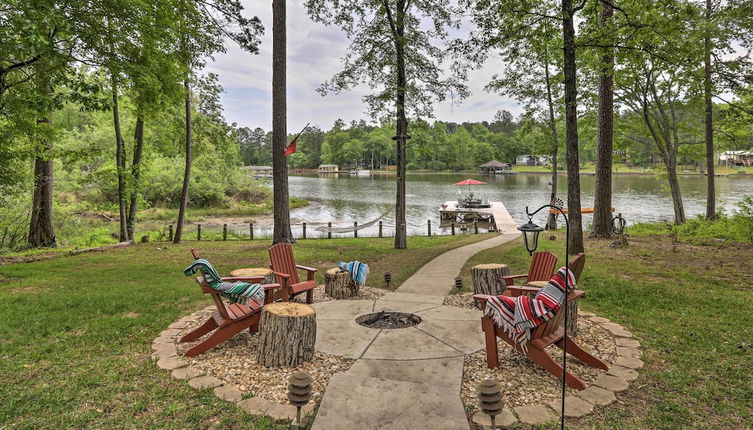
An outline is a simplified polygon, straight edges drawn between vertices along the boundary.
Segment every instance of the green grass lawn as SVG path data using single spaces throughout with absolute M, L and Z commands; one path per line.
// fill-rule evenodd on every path
M 230 428 L 283 429 L 285 425 L 250 415 L 215 397 L 211 390 L 193 390 L 184 381 L 174 380 L 167 372 L 159 370 L 150 358 L 152 340 L 173 321 L 209 304 L 191 278 L 183 276 L 182 269 L 190 263 L 189 248 L 196 247 L 224 273 L 238 267 L 265 267 L 268 261 L 266 248 L 269 242 L 187 242 L 183 244 L 151 243 L 30 263 L 0 265 L 0 399 L 0 428 L 56 429 L 67 428 Z M 449 249 L 489 237 L 484 234 L 451 237 L 409 238 L 410 250 L 392 250 L 393 239 L 344 239 L 300 241 L 295 247 L 297 262 L 322 269 L 334 266 L 337 262 L 357 259 L 370 263 L 369 286 L 381 286 L 384 271 L 393 272 L 393 288 L 435 256 Z
M 618 394 L 618 402 L 582 419 L 568 421 L 573 429 L 753 429 L 753 287 L 753 246 L 746 244 L 719 247 L 679 244 L 674 252 L 667 236 L 639 236 L 630 238 L 630 247 L 617 250 L 608 248 L 608 241 L 586 240 L 587 263 L 579 284 L 588 294 L 581 304 L 581 309 L 595 312 L 625 326 L 641 342 L 645 367 L 627 392 Z M 520 240 L 479 253 L 463 269 L 464 285 L 470 286 L 469 268 L 476 264 L 494 262 L 509 264 L 512 274 L 526 272 L 530 261 Z M 552 242 L 543 233 L 539 249 L 564 254 L 563 234 Z

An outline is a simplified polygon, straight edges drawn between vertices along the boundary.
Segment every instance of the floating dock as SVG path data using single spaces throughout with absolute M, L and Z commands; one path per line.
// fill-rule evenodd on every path
M 507 234 L 516 232 L 517 226 L 513 219 L 502 202 L 495 201 L 489 202 L 489 207 L 483 208 L 458 208 L 458 201 L 446 201 L 440 209 L 440 220 L 441 224 L 451 223 L 454 222 L 459 225 L 477 222 L 489 223 L 489 231 L 495 230 Z

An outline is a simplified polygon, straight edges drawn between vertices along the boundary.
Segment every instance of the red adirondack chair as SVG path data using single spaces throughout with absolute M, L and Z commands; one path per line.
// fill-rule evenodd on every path
M 482 329 L 485 335 L 487 362 L 489 368 L 499 367 L 498 348 L 496 338 L 498 337 L 561 380 L 562 376 L 562 366 L 550 356 L 546 349 L 549 345 L 554 344 L 561 349 L 567 341 L 567 352 L 584 363 L 592 367 L 608 370 L 608 366 L 604 362 L 585 351 L 571 338 L 564 339 L 564 329 L 559 325 L 564 313 L 564 306 L 547 322 L 533 329 L 530 340 L 526 344 L 526 351 L 517 345 L 508 335 L 503 328 L 496 327 L 491 316 L 482 316 Z M 511 286 L 506 289 L 514 296 L 539 292 L 537 287 Z M 568 386 L 580 390 L 585 388 L 583 381 L 567 370 L 565 380 Z M 575 290 L 568 295 L 568 303 L 585 296 L 585 291 Z M 485 306 L 487 299 L 493 296 L 478 294 L 473 297 L 481 303 L 482 311 Z
M 295 263 L 291 245 L 286 243 L 281 243 L 269 247 L 270 266 L 278 282 L 281 286 L 280 290 L 276 295 L 275 300 L 280 299 L 284 301 L 288 301 L 298 294 L 306 292 L 306 303 L 309 304 L 313 303 L 313 289 L 317 286 L 314 277 L 317 269 L 299 265 Z M 307 279 L 301 282 L 296 269 L 307 271 Z
M 180 343 L 194 341 L 209 333 L 214 331 L 208 338 L 186 351 L 184 356 L 195 356 L 203 353 L 247 328 L 253 333 L 258 331 L 258 325 L 261 313 L 261 307 L 253 303 L 249 305 L 239 304 L 226 304 L 222 299 L 219 292 L 211 287 L 206 281 L 202 275 L 195 279 L 204 293 L 210 294 L 214 302 L 216 309 L 205 323 L 187 334 L 180 339 Z M 275 290 L 280 288 L 280 284 L 267 284 L 263 286 L 265 293 L 265 305 L 273 300 Z M 223 277 L 221 281 L 228 282 L 239 281 L 261 283 L 265 277 Z M 199 253 L 195 250 L 191 250 L 193 257 L 199 260 Z
M 548 281 L 554 272 L 557 259 L 556 255 L 547 251 L 540 251 L 538 252 L 534 252 L 532 258 L 528 273 L 516 275 L 502 276 L 502 280 L 504 280 L 507 286 L 513 286 L 516 279 L 525 278 L 525 282 L 544 281 Z

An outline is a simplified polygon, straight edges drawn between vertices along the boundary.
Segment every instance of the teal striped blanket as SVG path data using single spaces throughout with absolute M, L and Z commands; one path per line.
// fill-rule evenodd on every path
M 351 262 L 339 262 L 339 266 L 341 270 L 349 271 L 353 280 L 358 287 L 361 287 L 365 285 L 366 279 L 369 273 L 368 265 L 359 261 L 355 261 Z
M 220 295 L 225 298 L 231 303 L 238 303 L 247 304 L 251 301 L 260 307 L 264 304 L 265 293 L 262 285 L 258 283 L 254 284 L 238 281 L 232 283 L 228 282 L 223 282 L 220 276 L 211 263 L 204 259 L 197 259 L 183 271 L 186 276 L 191 276 L 197 272 L 201 272 L 208 284 L 214 289 L 220 292 Z

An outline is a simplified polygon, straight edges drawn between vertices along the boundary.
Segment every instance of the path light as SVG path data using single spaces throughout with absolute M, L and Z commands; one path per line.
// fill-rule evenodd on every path
M 564 305 L 561 311 L 565 312 L 564 317 L 564 331 L 562 344 L 563 356 L 562 360 L 561 395 L 561 399 L 560 426 L 561 430 L 565 430 L 565 406 L 566 384 L 567 350 L 568 306 L 569 291 L 570 285 L 568 285 L 569 275 L 569 238 L 570 230 L 569 219 L 561 206 L 553 204 L 545 204 L 531 213 L 526 206 L 526 213 L 529 222 L 517 228 L 524 233 L 525 244 L 530 256 L 537 249 L 539 233 L 544 229 L 532 222 L 532 217 L 545 208 L 549 208 L 557 212 L 562 215 L 566 225 L 565 254 L 566 275 L 565 276 L 565 292 Z M 554 203 L 560 203 L 555 201 Z
M 309 402 L 312 396 L 313 379 L 310 375 L 304 372 L 296 372 L 288 378 L 288 398 L 291 404 L 297 407 L 295 423 L 291 423 L 291 429 L 295 429 L 299 428 L 301 421 L 301 408 Z
M 460 290 L 461 289 L 463 288 L 463 281 L 462 277 L 456 277 L 455 280 L 455 287 Z
M 540 232 L 544 230 L 543 228 L 536 224 L 532 222 L 532 218 L 529 216 L 528 222 L 518 227 L 519 231 L 523 232 L 524 236 L 525 245 L 530 255 L 537 249 L 538 243 L 538 239 Z
M 385 272 L 384 275 L 384 280 L 387 288 L 391 287 L 390 286 L 392 277 L 390 272 Z
M 499 385 L 496 381 L 489 379 L 484 379 L 477 387 L 479 405 L 482 412 L 490 417 L 491 421 L 491 429 L 496 430 L 495 420 L 496 416 L 502 412 L 501 390 Z

